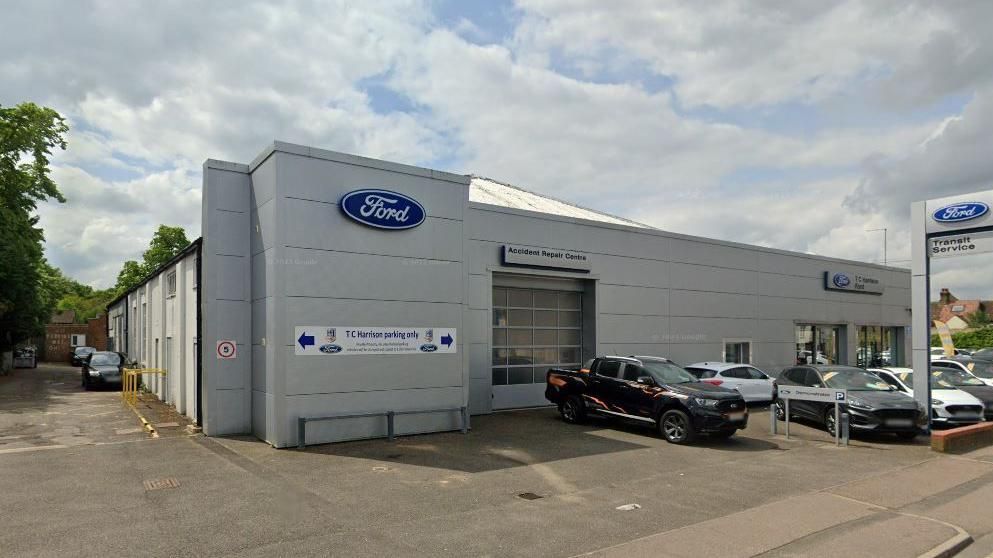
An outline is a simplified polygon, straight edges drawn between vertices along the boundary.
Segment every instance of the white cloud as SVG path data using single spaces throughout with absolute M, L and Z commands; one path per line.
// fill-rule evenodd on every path
M 908 258 L 907 216 L 910 200 L 992 187 L 993 169 L 983 149 L 992 143 L 993 57 L 985 37 L 990 3 L 775 3 L 654 1 L 518 0 L 512 11 L 515 27 L 506 42 L 481 45 L 489 37 L 506 36 L 468 13 L 442 29 L 427 0 L 401 0 L 373 5 L 338 2 L 273 6 L 263 2 L 197 5 L 186 3 L 21 3 L 6 11 L 0 47 L 12 54 L 0 62 L 0 104 L 30 99 L 53 106 L 71 118 L 70 151 L 56 157 L 57 177 L 70 202 L 63 206 L 48 204 L 41 210 L 50 260 L 89 283 L 112 284 L 122 259 L 138 257 L 158 223 L 181 224 L 194 236 L 199 232 L 200 163 L 208 157 L 247 162 L 273 138 L 422 165 L 444 160 L 449 170 L 479 173 L 676 231 L 858 259 L 879 260 L 881 241 L 865 228 L 890 228 L 890 261 Z M 383 85 L 405 104 L 394 106 L 367 87 L 371 80 Z M 961 115 L 949 98 L 969 100 Z

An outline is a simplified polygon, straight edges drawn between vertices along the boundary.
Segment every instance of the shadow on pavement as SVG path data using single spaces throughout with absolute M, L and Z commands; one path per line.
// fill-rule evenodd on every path
M 651 428 L 616 420 L 592 419 L 583 425 L 565 424 L 554 409 L 534 409 L 473 417 L 471 432 L 467 436 L 456 432 L 401 437 L 394 442 L 380 439 L 310 446 L 304 450 L 290 450 L 313 454 L 376 460 L 471 473 L 483 472 L 604 454 L 613 454 L 655 446 L 669 445 Z M 702 438 L 693 445 L 727 452 L 754 452 L 780 449 L 774 442 L 736 435 L 729 439 Z

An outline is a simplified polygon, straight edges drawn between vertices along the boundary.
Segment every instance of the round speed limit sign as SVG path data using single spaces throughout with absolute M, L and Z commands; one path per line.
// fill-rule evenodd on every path
M 235 342 L 232 340 L 218 340 L 216 348 L 216 354 L 218 359 L 232 359 L 236 358 L 237 351 Z

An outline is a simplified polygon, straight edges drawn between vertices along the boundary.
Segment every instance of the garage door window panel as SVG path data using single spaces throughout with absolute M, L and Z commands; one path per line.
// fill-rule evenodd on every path
M 582 341 L 580 299 L 577 293 L 532 289 L 509 288 L 497 287 L 493 293 L 493 352 L 494 380 L 493 385 L 513 385 L 527 383 L 544 383 L 547 370 L 551 367 L 579 367 Z M 506 369 L 506 384 L 500 382 L 503 378 L 502 369 Z

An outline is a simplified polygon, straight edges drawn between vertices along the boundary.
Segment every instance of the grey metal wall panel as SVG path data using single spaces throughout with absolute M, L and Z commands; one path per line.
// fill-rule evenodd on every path
M 492 361 L 490 349 L 490 343 L 482 343 L 472 343 L 469 347 L 469 359 L 470 373 L 469 375 L 471 379 L 477 379 L 481 378 L 492 379 L 491 373 Z
M 463 405 L 463 391 L 461 387 L 446 388 L 355 392 L 287 396 L 287 416 L 294 418 L 300 416 L 318 416 L 324 413 L 335 412 L 340 413 L 385 410 L 425 409 L 451 406 L 456 407 Z M 386 418 L 365 419 L 338 420 L 308 425 L 307 444 L 386 436 Z M 398 434 L 407 434 L 453 430 L 460 427 L 458 413 L 405 416 L 398 418 L 396 424 Z M 297 445 L 296 421 L 293 426 L 286 439 L 279 442 L 280 447 Z
M 670 334 L 670 321 L 669 317 L 659 316 L 615 315 L 601 311 L 598 317 L 600 342 L 601 346 L 609 346 L 618 343 L 666 343 Z
M 462 302 L 462 267 L 460 262 L 453 262 L 446 265 L 426 265 L 416 258 L 408 258 L 286 248 L 284 252 L 288 261 L 307 262 L 303 265 L 284 265 L 285 285 L 285 296 L 299 296 L 377 300 L 398 300 L 436 302 Z
M 324 393 L 344 393 L 374 391 L 396 391 L 436 388 L 461 387 L 462 381 L 461 354 L 412 355 L 293 356 L 293 347 L 284 348 L 287 356 L 286 379 L 286 392 L 288 396 Z
M 251 297 L 253 300 L 275 296 L 275 279 L 273 271 L 273 266 L 277 265 L 275 254 L 278 250 L 271 248 L 267 250 L 251 257 Z
M 601 282 L 599 290 L 601 308 L 609 308 L 611 313 L 618 314 L 645 315 L 669 315 L 669 289 L 654 288 L 619 285 L 614 285 Z
M 669 268 L 670 287 L 674 289 L 729 293 L 756 293 L 758 274 L 753 271 L 680 263 L 670 263 Z
M 449 261 L 461 261 L 462 238 L 461 221 L 428 217 L 420 226 L 402 233 L 380 230 L 358 225 L 342 213 L 336 204 L 322 203 L 290 198 L 286 200 L 286 213 L 308 226 L 291 226 L 286 228 L 285 246 L 355 253 L 400 256 L 410 258 L 423 258 L 427 260 L 441 260 L 436 262 L 426 261 L 419 263 L 424 266 L 443 265 Z
M 670 315 L 676 316 L 720 317 L 735 318 L 751 318 L 756 316 L 757 296 L 749 294 L 735 294 L 695 291 L 678 290 L 674 289 L 670 291 Z
M 492 413 L 492 391 L 491 378 L 470 378 L 469 393 L 469 405 L 470 411 L 473 415 Z
M 273 247 L 275 240 L 276 233 L 275 218 L 277 204 L 274 200 L 269 200 L 257 208 L 253 208 L 251 215 L 251 224 L 252 228 L 251 235 L 251 252 L 253 255 Z
M 446 218 L 461 221 L 465 203 L 468 198 L 467 185 L 368 167 L 358 166 L 284 153 L 278 153 L 279 169 L 279 189 L 282 196 L 337 204 L 342 195 L 350 191 L 365 188 L 378 188 L 401 192 L 419 201 L 425 208 L 428 216 Z
M 760 269 L 755 251 L 716 243 L 708 243 L 705 239 L 693 240 L 672 238 L 670 242 L 670 257 L 672 262 L 678 262 L 695 264 L 721 268 L 728 268 L 742 270 L 755 270 Z
M 267 376 L 266 347 L 258 344 L 251 346 L 252 356 L 252 381 L 251 386 L 253 390 L 261 392 L 268 392 Z
M 204 166 L 202 214 L 202 261 L 201 308 L 203 334 L 200 343 L 203 348 L 203 374 L 202 391 L 204 415 L 204 432 L 209 435 L 246 434 L 252 431 L 251 403 L 252 361 L 251 349 L 250 260 L 250 216 L 251 182 L 247 173 L 234 170 L 239 166 L 208 161 Z M 223 339 L 235 340 L 239 357 L 231 360 L 222 360 L 215 357 L 216 342 Z
M 276 167 L 276 158 L 269 158 L 251 172 L 252 203 L 256 207 L 260 207 L 272 200 L 276 197 L 277 182 Z

